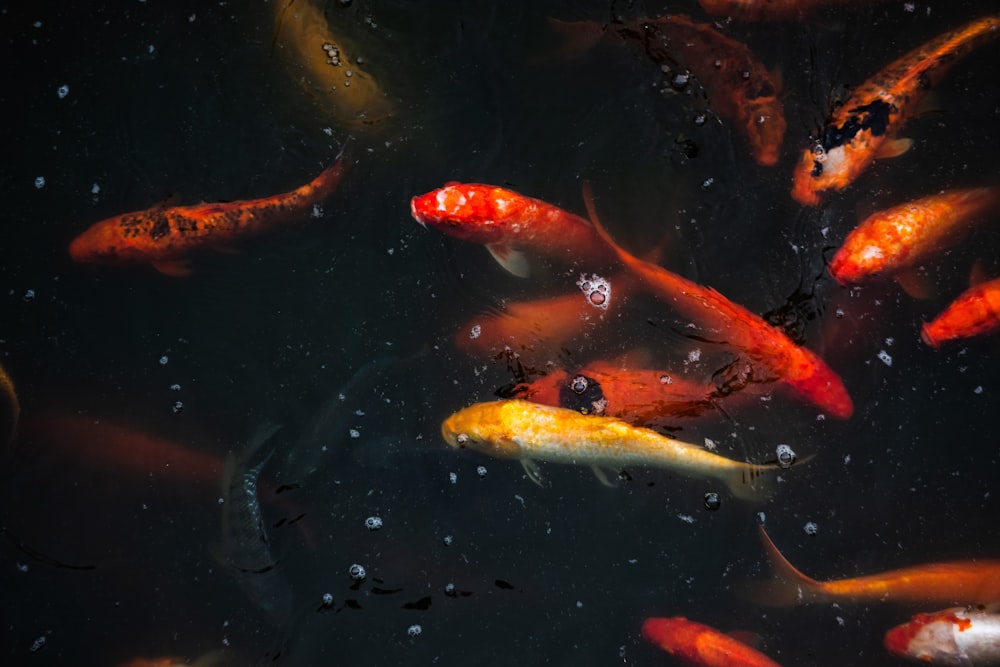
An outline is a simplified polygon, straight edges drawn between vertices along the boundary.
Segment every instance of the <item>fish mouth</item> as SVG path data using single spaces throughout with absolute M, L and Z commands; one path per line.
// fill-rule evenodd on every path
M 422 215 L 418 212 L 417 207 L 417 203 L 418 197 L 412 197 L 410 205 L 411 215 L 414 219 L 417 222 L 425 229 L 427 229 L 427 225 Z

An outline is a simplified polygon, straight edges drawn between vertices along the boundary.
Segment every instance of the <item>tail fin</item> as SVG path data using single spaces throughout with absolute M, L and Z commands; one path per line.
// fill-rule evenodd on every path
M 333 163 L 315 178 L 310 184 L 316 191 L 315 201 L 320 202 L 332 194 L 338 186 L 342 176 L 348 165 L 347 148 L 351 140 L 350 136 L 344 143 Z
M 753 597 L 758 603 L 773 606 L 790 606 L 816 600 L 823 592 L 823 584 L 799 571 L 782 555 L 766 532 L 762 524 L 758 524 L 759 535 L 775 576 L 771 582 L 756 582 L 752 585 Z
M 776 470 L 775 466 L 755 464 L 745 464 L 728 477 L 727 486 L 736 497 L 747 501 L 760 502 L 766 501 L 770 496 L 773 490 L 774 476 Z

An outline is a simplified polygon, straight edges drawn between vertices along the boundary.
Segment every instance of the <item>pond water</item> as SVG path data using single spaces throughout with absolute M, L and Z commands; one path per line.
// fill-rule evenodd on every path
M 946 30 L 1000 8 L 998 2 L 872 2 L 820 9 L 799 20 L 769 23 L 719 22 L 720 31 L 746 44 L 779 82 L 788 127 L 776 166 L 757 165 L 744 137 L 695 79 L 685 84 L 633 42 L 571 40 L 549 22 L 630 20 L 678 11 L 711 22 L 697 3 L 615 2 L 173 2 L 118 0 L 99 3 L 32 3 L 3 9 L 5 147 L 0 360 L 16 387 L 22 414 L 4 459 L 0 500 L 0 627 L 5 665 L 124 664 L 135 657 L 178 656 L 190 660 L 223 649 L 215 664 L 654 665 L 672 660 L 639 635 L 643 618 L 682 615 L 714 627 L 759 634 L 763 651 L 783 665 L 888 664 L 882 634 L 925 607 L 868 602 L 774 607 L 751 584 L 771 576 L 756 530 L 761 512 L 777 545 L 795 566 L 820 580 L 850 577 L 931 561 L 1000 557 L 997 430 L 989 411 L 997 405 L 1000 338 L 987 336 L 931 349 L 919 340 L 919 329 L 966 287 L 973 265 L 997 276 L 998 237 L 988 222 L 928 264 L 933 293 L 916 300 L 889 279 L 846 289 L 824 269 L 845 234 L 871 212 L 944 189 L 997 183 L 998 45 L 984 45 L 956 63 L 904 131 L 915 146 L 901 157 L 876 162 L 856 184 L 808 209 L 790 197 L 792 167 L 835 101 L 895 58 Z M 585 467 L 542 463 L 546 486 L 534 485 L 519 464 L 446 447 L 440 421 L 531 372 L 638 354 L 675 373 L 709 379 L 733 354 L 690 334 L 667 303 L 636 296 L 595 331 L 555 346 L 467 354 L 455 344 L 479 314 L 574 289 L 578 274 L 542 260 L 525 280 L 506 273 L 483 248 L 422 227 L 410 217 L 409 200 L 454 180 L 497 184 L 586 216 L 582 185 L 590 183 L 602 222 L 620 243 L 760 314 L 774 313 L 842 377 L 856 408 L 846 421 L 826 417 L 776 385 L 758 386 L 752 400 L 670 425 L 670 435 L 742 460 L 768 461 L 779 444 L 790 444 L 800 459 L 761 502 L 741 501 L 716 482 L 638 467 L 606 487 Z M 191 256 L 191 276 L 168 276 L 151 267 L 77 264 L 66 251 L 71 240 L 100 219 L 151 207 L 253 199 L 291 190 L 314 178 L 345 147 L 346 172 L 338 189 L 307 219 Z M 233 507 L 252 513 L 253 502 L 223 483 L 227 456 L 247 471 L 263 461 L 257 493 L 269 543 L 247 546 L 273 560 L 255 572 L 231 567 Z M 296 45 L 322 32 L 356 70 L 322 90 L 315 77 L 329 75 Z M 246 446 L 270 423 L 281 427 L 253 453 Z M 718 511 L 704 509 L 709 491 L 722 496 Z

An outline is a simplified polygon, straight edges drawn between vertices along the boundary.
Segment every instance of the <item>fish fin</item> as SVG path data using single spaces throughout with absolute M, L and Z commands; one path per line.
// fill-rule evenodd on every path
M 981 257 L 974 260 L 969 272 L 969 287 L 975 287 L 989 280 L 990 278 L 986 272 L 983 265 L 984 263 Z
M 895 273 L 893 277 L 903 291 L 909 296 L 915 299 L 922 300 L 927 300 L 934 297 L 937 293 L 936 286 L 934 282 L 925 270 L 920 267 L 910 267 Z
M 773 490 L 772 482 L 776 468 L 769 465 L 746 464 L 733 472 L 727 479 L 727 486 L 734 495 L 743 500 L 761 502 L 768 498 Z
M 605 470 L 597 466 L 590 466 L 593 472 L 600 483 L 606 487 L 615 488 L 616 485 L 610 480 Z
M 758 600 L 766 604 L 777 606 L 787 606 L 804 602 L 807 596 L 812 598 L 822 591 L 822 584 L 799 571 L 783 556 L 766 532 L 762 524 L 758 524 L 758 530 L 760 538 L 775 576 L 774 582 L 764 582 L 765 586 L 759 587 L 759 591 L 767 596 Z
M 552 54 L 551 59 L 564 59 L 578 56 L 592 49 L 604 36 L 606 32 L 605 26 L 593 21 L 564 21 L 549 17 L 548 22 L 553 31 L 557 33 L 560 44 L 559 48 Z
M 530 266 L 526 256 L 520 251 L 514 250 L 507 245 L 498 243 L 494 243 L 486 246 L 493 257 L 504 269 L 515 276 L 522 278 L 527 278 L 530 274 Z
M 188 260 L 180 259 L 174 260 L 156 260 L 151 263 L 156 270 L 165 275 L 173 277 L 187 277 L 193 273 Z
M 897 157 L 907 152 L 913 146 L 913 140 L 908 138 L 887 139 L 879 148 L 876 153 L 876 159 L 884 159 Z
M 539 486 L 544 488 L 545 484 L 540 470 L 537 464 L 532 459 L 522 458 L 521 457 L 520 462 L 529 479 Z

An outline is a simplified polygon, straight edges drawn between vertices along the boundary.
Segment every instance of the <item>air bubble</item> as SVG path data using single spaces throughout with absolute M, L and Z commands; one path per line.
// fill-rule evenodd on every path
M 721 500 L 719 494 L 714 492 L 709 492 L 704 495 L 704 506 L 706 510 L 715 511 L 719 509 L 721 505 Z
M 375 531 L 380 529 L 383 525 L 383 522 L 381 518 L 377 516 L 370 516 L 365 519 L 364 523 L 365 527 L 371 531 Z
M 814 522 L 811 521 L 806 523 L 803 527 L 804 532 L 809 536 L 815 536 L 818 532 L 818 525 Z
M 589 385 L 588 379 L 584 376 L 580 375 L 573 378 L 571 382 L 570 387 L 575 394 L 583 394 L 587 389 Z
M 422 627 L 418 624 L 414 624 L 407 629 L 407 633 L 410 637 L 414 637 L 420 635 L 422 631 Z
M 361 581 L 365 579 L 367 574 L 365 568 L 359 564 L 355 563 L 350 566 L 348 572 L 352 579 L 357 581 Z
M 776 454 L 778 465 L 782 468 L 790 468 L 795 462 L 797 457 L 795 453 L 789 445 L 785 444 L 779 444 L 776 448 Z

